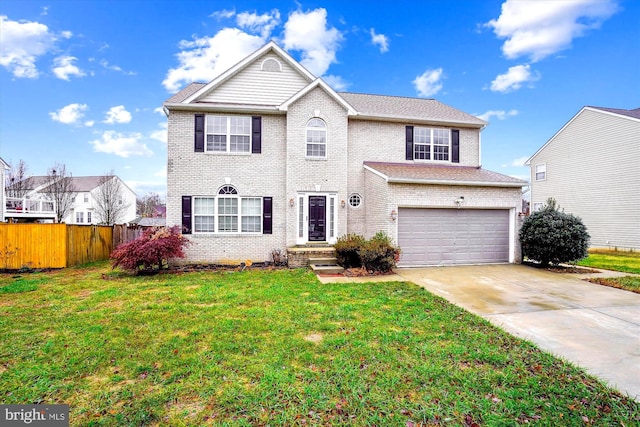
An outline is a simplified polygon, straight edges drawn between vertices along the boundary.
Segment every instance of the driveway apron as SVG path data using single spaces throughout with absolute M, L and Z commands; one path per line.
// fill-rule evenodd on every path
M 403 268 L 395 270 L 400 276 L 488 320 L 492 323 L 515 335 L 535 343 L 541 348 L 584 368 L 590 373 L 602 379 L 611 386 L 636 399 L 640 400 L 640 294 L 607 287 L 587 282 L 574 275 L 554 273 L 526 266 L 512 265 L 499 265 L 414 268 Z

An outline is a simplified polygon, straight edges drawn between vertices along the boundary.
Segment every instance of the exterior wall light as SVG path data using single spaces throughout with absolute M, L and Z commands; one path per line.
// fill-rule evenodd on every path
M 345 200 L 343 200 L 345 199 L 341 200 L 340 204 L 342 208 L 345 208 L 346 204 Z
M 391 211 L 391 218 L 394 222 L 397 218 L 397 212 L 395 209 Z
M 460 196 L 459 198 L 455 200 L 455 202 L 458 208 L 462 207 L 461 206 L 464 202 L 464 196 Z
M 289 202 L 290 207 L 294 207 L 294 198 L 291 198 L 290 197 Z

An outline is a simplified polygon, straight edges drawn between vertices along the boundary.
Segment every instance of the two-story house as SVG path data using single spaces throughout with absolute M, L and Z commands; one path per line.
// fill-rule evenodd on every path
M 531 171 L 531 205 L 533 211 L 540 209 L 549 198 L 554 198 L 562 209 L 581 218 L 591 237 L 590 244 L 592 248 L 640 249 L 640 210 L 637 205 L 640 192 L 640 108 L 630 110 L 585 106 L 573 117 L 527 161 Z
M 509 262 L 516 261 L 516 224 L 524 181 L 482 169 L 480 155 L 480 133 L 486 122 L 435 100 L 338 92 L 310 73 L 274 42 L 270 42 L 207 84 L 193 83 L 163 103 L 168 119 L 168 170 L 167 225 L 180 225 L 193 243 L 187 250 L 187 262 L 235 263 L 246 260 L 269 261 L 273 250 L 300 245 L 333 244 L 341 234 L 356 233 L 370 236 L 382 230 L 392 237 L 402 249 L 400 266 Z
M 72 177 L 70 186 L 73 190 L 71 206 L 62 222 L 69 224 L 81 224 L 85 225 L 102 223 L 106 220 L 101 217 L 97 204 L 101 185 L 103 185 L 104 176 L 83 176 L 79 177 Z M 28 202 L 35 205 L 51 199 L 49 187 L 53 184 L 49 176 L 33 176 L 26 179 L 22 188 L 26 190 L 24 206 Z M 123 210 L 117 223 L 126 223 L 132 221 L 136 218 L 136 193 L 129 187 L 118 176 L 114 176 L 110 179 L 117 180 L 120 191 L 116 203 Z M 17 220 L 30 220 L 34 218 L 41 220 L 45 218 L 40 212 L 40 216 L 29 215 L 29 211 L 24 209 L 14 209 L 7 213 L 7 217 L 11 217 Z M 55 212 L 51 206 L 48 220 L 52 222 L 55 218 Z M 53 207 L 53 202 L 49 202 Z

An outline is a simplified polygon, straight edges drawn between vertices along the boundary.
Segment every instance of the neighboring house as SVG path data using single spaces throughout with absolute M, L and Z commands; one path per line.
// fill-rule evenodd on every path
M 96 210 L 96 200 L 100 185 L 103 176 L 83 176 L 81 177 L 71 177 L 72 185 L 74 189 L 73 201 L 66 217 L 61 221 L 70 224 L 99 224 L 104 221 Z M 119 180 L 121 185 L 122 193 L 117 203 L 126 207 L 123 215 L 118 223 L 126 223 L 136 219 L 136 194 L 119 177 L 115 176 L 111 179 Z M 44 199 L 48 197 L 47 192 L 47 188 L 52 184 L 47 176 L 34 176 L 26 179 L 29 180 L 27 197 L 31 199 Z
M 480 168 L 480 133 L 486 122 L 432 99 L 425 99 L 336 92 L 321 79 L 311 74 L 275 43 L 270 42 L 207 84 L 193 83 L 163 103 L 168 117 L 168 169 L 167 226 L 180 225 L 193 243 L 187 250 L 187 262 L 271 261 L 272 251 L 297 245 L 334 244 L 339 236 L 354 232 L 368 237 L 383 230 L 402 247 L 400 266 L 509 262 L 517 261 L 516 224 L 521 204 L 521 189 L 526 182 Z
M 6 198 L 5 185 L 6 187 L 6 171 L 9 170 L 9 166 L 0 156 L 0 183 L 2 187 L 0 190 L 0 222 L 5 222 L 5 212 L 7 207 L 5 202 Z
M 561 209 L 582 219 L 591 237 L 591 248 L 640 249 L 640 210 L 637 205 L 640 192 L 640 108 L 629 110 L 585 106 L 525 163 L 531 167 L 531 211 L 539 210 L 551 196 L 557 201 Z
M 47 195 L 39 192 L 45 187 L 50 184 L 48 178 L 43 176 L 27 177 L 14 188 L 13 183 L 4 188 L 5 192 L 4 213 L 4 219 L 8 221 L 45 222 L 53 222 L 55 219 L 55 202 Z

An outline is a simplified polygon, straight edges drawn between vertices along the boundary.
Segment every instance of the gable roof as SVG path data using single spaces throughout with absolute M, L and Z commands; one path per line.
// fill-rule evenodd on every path
M 196 100 L 232 77 L 252 63 L 256 59 L 268 52 L 273 52 L 279 56 L 293 68 L 305 77 L 310 82 L 317 78 L 294 59 L 283 49 L 277 45 L 273 40 L 254 52 L 226 71 L 179 102 L 185 103 L 189 103 Z
M 364 162 L 364 168 L 380 176 L 390 183 L 446 185 L 475 186 L 504 187 L 514 187 L 519 188 L 528 185 L 527 181 L 522 180 L 478 167 L 454 166 L 423 164 L 409 164 L 378 162 Z
M 612 114 L 625 119 L 636 121 L 640 121 L 640 108 L 630 110 L 601 107 L 585 106 L 576 114 L 559 130 L 544 144 L 525 162 L 526 166 L 530 165 L 533 158 L 537 155 L 573 122 L 578 117 L 585 111 L 590 111 L 607 114 Z
M 357 110 L 358 116 L 378 119 L 401 120 L 416 122 L 423 122 L 447 124 L 464 124 L 479 128 L 486 126 L 487 122 L 469 114 L 449 106 L 433 99 L 415 98 L 397 96 L 375 95 L 358 93 L 340 92 L 339 94 Z
M 355 115 L 356 113 L 355 109 L 342 97 L 336 92 L 325 82 L 321 78 L 317 78 L 311 83 L 290 98 L 279 106 L 279 109 L 283 111 L 287 111 L 288 107 L 302 97 L 317 87 L 320 87 L 346 109 L 349 115 Z
M 1 156 L 0 159 L 0 165 L 2 168 L 2 170 L 6 169 L 10 169 L 9 168 L 8 162 L 7 164 L 2 158 Z
M 166 100 L 165 103 L 180 103 L 207 85 L 206 83 L 201 83 L 193 82 Z
M 71 177 L 72 184 L 74 188 L 74 192 L 89 192 L 100 186 L 100 180 L 104 178 L 104 176 L 83 176 L 79 177 Z M 34 190 L 41 186 L 45 186 L 38 191 L 45 192 L 50 185 L 50 178 L 47 176 L 32 176 L 24 180 L 27 185 L 26 190 Z M 126 188 L 130 188 L 121 180 L 120 181 Z M 115 174 L 113 177 L 119 179 Z

